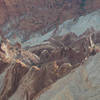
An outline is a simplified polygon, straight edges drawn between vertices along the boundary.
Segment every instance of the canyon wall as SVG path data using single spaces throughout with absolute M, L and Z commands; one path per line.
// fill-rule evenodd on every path
M 18 41 L 24 42 L 25 41 L 26 41 L 32 37 L 34 37 L 38 34 L 45 34 L 53 29 L 58 27 L 58 25 L 62 23 L 66 20 L 73 18 L 76 20 L 79 16 L 87 14 L 100 8 L 100 1 L 98 0 L 42 0 L 42 3 L 41 0 L 4 0 L 0 0 L 0 34 L 8 38 L 14 38 Z

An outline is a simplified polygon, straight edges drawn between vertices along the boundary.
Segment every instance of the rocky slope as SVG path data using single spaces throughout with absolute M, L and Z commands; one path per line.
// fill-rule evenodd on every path
M 57 100 L 59 97 L 63 100 L 67 100 L 67 98 L 70 100 L 95 100 L 99 98 L 99 82 L 99 60 L 100 54 L 98 54 L 100 51 L 100 10 L 100 0 L 41 0 L 27 0 L 21 1 L 23 0 L 0 0 L 0 100 Z M 68 95 L 65 96 L 66 91 Z M 65 85 L 65 90 L 64 88 Z
M 2 42 L 0 48 L 0 100 L 33 100 L 38 97 L 38 96 L 49 88 L 50 88 L 50 86 L 58 80 L 66 75 L 67 75 L 77 67 L 78 67 L 84 63 L 88 58 L 88 57 L 92 55 L 93 57 L 96 53 L 100 52 L 100 49 L 98 44 L 100 43 L 99 32 L 95 32 L 87 31 L 85 33 L 79 36 L 73 33 L 68 34 L 64 36 L 61 36 L 49 39 L 45 44 L 43 44 L 31 47 L 32 48 L 27 48 L 26 50 L 21 48 L 21 45 L 18 43 L 12 46 L 8 40 L 2 40 Z
M 99 100 L 100 98 L 100 75 L 99 77 L 100 71 L 100 63 L 99 58 L 100 60 L 100 54 L 95 55 L 97 56 L 91 57 L 87 60 L 89 61 L 87 61 L 82 65 L 76 69 L 72 71 L 69 75 L 67 75 L 63 78 L 58 81 L 50 87 L 50 89 L 45 92 L 39 97 L 35 100 L 59 100 L 57 99 L 66 100 Z
M 73 18 L 76 20 L 80 15 L 88 14 L 88 13 L 98 9 L 100 8 L 100 1 L 98 0 L 51 0 L 42 0 L 42 3 L 41 0 L 24 0 L 24 2 L 21 0 L 0 0 L 0 34 L 5 35 L 5 37 L 10 38 L 10 39 L 14 38 L 14 40 L 22 42 L 29 40 L 32 37 L 36 37 L 38 33 L 38 35 L 44 34 L 53 29 L 56 28 L 55 31 L 58 27 L 58 25 L 62 23 L 66 20 Z
M 53 30 L 49 32 L 44 35 L 38 35 L 38 34 L 34 37 L 30 37 L 32 38 L 27 41 L 23 43 L 23 47 L 26 47 L 29 46 L 27 47 L 31 46 L 29 47 L 36 45 L 38 45 L 42 43 L 52 37 L 58 36 L 62 36 L 67 34 L 71 32 L 72 32 L 78 35 L 78 36 L 87 31 L 92 31 L 97 30 L 95 31 L 100 31 L 100 19 L 99 21 L 100 17 L 100 9 L 98 10 L 93 12 L 87 15 L 83 16 L 81 16 L 75 20 L 73 19 L 68 20 L 63 23 L 59 25 L 57 29 L 53 29 Z

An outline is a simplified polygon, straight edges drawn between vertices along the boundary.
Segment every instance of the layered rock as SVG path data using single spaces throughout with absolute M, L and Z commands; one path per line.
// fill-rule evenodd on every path
M 42 2 L 39 0 L 28 0 L 30 1 L 24 0 L 24 2 L 19 0 L 0 0 L 0 34 L 4 35 L 4 33 L 6 37 L 12 39 L 14 38 L 13 43 L 15 39 L 16 41 L 20 40 L 22 42 L 23 42 L 30 39 L 30 37 L 32 37 L 36 36 L 37 32 L 40 36 L 40 34 L 44 34 L 51 30 L 55 28 L 57 29 L 59 24 L 63 23 L 66 20 L 73 18 L 77 19 L 77 16 L 83 15 L 89 12 L 91 12 L 100 8 L 100 4 L 99 0 L 73 0 L 52 0 L 54 1 L 48 0 L 43 0 Z

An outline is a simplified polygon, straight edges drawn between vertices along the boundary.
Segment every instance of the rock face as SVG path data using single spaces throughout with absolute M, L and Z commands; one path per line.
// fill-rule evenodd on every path
M 99 76 L 99 60 L 100 54 L 94 55 L 100 51 L 100 31 L 96 31 L 95 29 L 100 27 L 99 22 L 100 14 L 99 10 L 91 14 L 79 18 L 79 16 L 84 15 L 100 8 L 100 0 L 41 0 L 27 0 L 21 1 L 23 0 L 0 0 L 0 59 L 0 100 L 35 100 L 33 99 L 42 100 L 57 100 L 60 98 L 63 100 L 75 100 L 94 100 L 99 98 Z M 95 28 L 88 28 L 94 24 Z M 79 33 L 81 30 L 82 35 L 75 35 Z M 90 22 L 90 16 L 93 19 Z M 86 22 L 89 18 L 88 25 Z M 86 23 L 89 27 L 85 27 Z M 66 19 L 69 22 L 64 22 Z M 68 20 L 68 19 L 74 18 L 72 20 Z M 98 18 L 97 22 L 94 20 Z M 94 57 L 88 57 L 92 55 Z M 88 59 L 87 63 L 85 61 Z M 70 32 L 67 34 L 65 33 Z M 37 97 L 40 96 L 40 98 Z
M 99 100 L 100 98 L 100 74 L 99 76 L 100 72 L 100 64 L 99 60 L 100 58 L 100 54 L 95 55 L 97 56 L 91 57 L 87 60 L 89 61 L 87 61 L 82 65 L 73 71 L 68 75 L 58 81 L 50 87 L 51 88 L 39 96 L 37 100 L 59 100 L 57 99 L 66 100 Z
M 65 35 L 64 37 L 66 37 L 66 34 L 73 34 L 73 36 L 74 37 L 78 38 L 77 37 L 77 36 L 75 34 L 77 34 L 78 36 L 81 35 L 83 33 L 88 34 L 92 32 L 92 33 L 95 32 L 100 31 L 100 19 L 99 21 L 100 17 L 100 10 L 98 10 L 96 11 L 84 16 L 81 16 L 75 20 L 73 19 L 68 20 L 63 23 L 64 24 L 59 25 L 59 27 L 55 30 L 54 28 L 52 31 L 45 33 L 47 34 L 42 35 L 41 36 L 39 32 L 39 35 L 37 32 L 35 36 L 31 36 L 29 40 L 22 42 L 22 47 L 24 48 L 28 47 L 28 48 L 36 45 L 40 45 L 41 43 L 45 43 L 44 42 L 52 37 L 59 36 L 59 37 Z M 67 38 L 69 37 L 65 38 L 65 39 L 69 39 L 64 42 L 66 43 L 66 42 L 69 44 L 70 44 L 70 42 L 69 43 L 67 42 L 70 41 L 71 38 L 72 40 L 72 37 Z M 16 39 L 12 37 L 10 37 L 11 39 L 12 41 L 13 39 L 12 43 L 17 41 L 16 40 Z M 21 42 L 23 39 L 22 37 Z M 74 34 L 72 33 L 76 33 Z M 19 39 L 18 40 L 19 42 Z
M 53 84 L 65 76 L 66 78 L 67 76 L 69 80 L 67 80 L 70 86 L 74 86 L 74 84 L 81 87 L 82 89 L 78 87 L 76 94 L 74 98 L 83 98 L 81 97 L 77 97 L 79 96 L 77 93 L 83 93 L 88 91 L 88 86 L 90 86 L 89 89 L 90 87 L 89 94 L 92 90 L 90 89 L 94 89 L 90 83 L 90 81 L 92 81 L 91 77 L 92 70 L 95 71 L 95 67 L 94 69 L 90 68 L 94 66 L 98 61 L 99 57 L 97 56 L 90 58 L 89 57 L 90 55 L 94 55 L 98 52 L 100 52 L 100 48 L 96 41 L 99 40 L 96 36 L 97 36 L 98 32 L 93 33 L 89 31 L 85 31 L 88 33 L 78 36 L 73 33 L 68 34 L 64 36 L 58 36 L 54 38 L 53 37 L 49 39 L 43 44 L 24 49 L 20 46 L 22 45 L 18 43 L 14 45 L 13 45 L 8 42 L 8 40 L 2 40 L 0 47 L 0 100 L 33 100 L 38 97 L 41 93 L 45 92 L 48 88 L 51 88 L 50 91 L 51 91 L 52 87 L 49 87 Z M 65 85 L 61 85 L 61 89 L 63 89 L 59 91 L 63 91 L 64 86 L 66 86 L 66 81 L 65 79 L 65 84 L 62 79 L 62 83 Z M 55 92 L 56 93 L 52 94 L 54 97 L 54 94 L 58 93 L 54 99 L 57 100 L 59 95 L 58 91 L 56 92 L 55 88 Z M 41 94 L 40 99 L 47 100 L 48 100 L 47 97 L 43 96 L 44 97 L 43 99 Z M 83 97 L 84 99 L 86 96 L 86 100 L 88 98 L 88 94 L 84 94 Z M 74 89 L 70 87 L 67 88 L 71 88 L 71 90 L 74 94 L 76 88 Z M 69 90 L 67 92 L 69 93 L 68 98 L 72 98 L 70 93 L 68 92 Z M 93 44 L 94 42 L 95 47 L 94 48 L 91 44 L 91 40 Z M 89 59 L 86 64 L 83 65 L 88 58 L 89 58 Z M 7 49 L 2 48 L 2 44 L 4 48 L 5 46 L 6 48 Z M 100 76 L 94 76 L 94 77 L 98 78 Z M 96 67 L 98 72 L 99 71 L 98 67 Z M 69 38 L 69 42 L 68 41 L 65 40 Z M 94 60 L 91 63 L 90 60 Z M 83 82 L 87 80 L 87 83 Z M 76 71 L 72 73 L 71 71 L 75 71 L 74 70 Z M 90 69 L 88 69 L 88 65 L 89 66 Z M 94 95 L 90 94 L 90 96 L 92 95 L 93 96 Z M 63 97 L 61 96 L 61 98 L 65 98 Z M 70 46 L 69 43 L 70 40 Z M 10 54 L 9 55 L 9 56 L 6 55 Z M 97 61 L 97 62 L 94 61 L 98 60 Z M 82 79 L 79 78 L 82 77 Z M 99 62 L 98 65 L 99 67 Z M 80 75 L 82 74 L 83 76 Z M 90 76 L 87 75 L 89 74 Z M 75 81 L 74 79 L 75 76 Z M 48 93 L 49 89 L 47 92 Z
M 24 2 L 21 0 L 0 0 L 0 34 L 5 35 L 5 37 L 12 39 L 14 38 L 13 43 L 14 41 L 14 40 L 23 42 L 30 39 L 30 37 L 38 36 L 36 35 L 39 34 L 44 34 L 51 30 L 55 28 L 57 29 L 59 24 L 63 23 L 66 20 L 73 18 L 77 19 L 77 16 L 83 15 L 89 13 L 87 12 L 91 12 L 100 8 L 100 1 L 98 0 L 73 0 L 75 1 L 71 0 L 43 0 L 41 3 L 41 0 L 24 0 Z

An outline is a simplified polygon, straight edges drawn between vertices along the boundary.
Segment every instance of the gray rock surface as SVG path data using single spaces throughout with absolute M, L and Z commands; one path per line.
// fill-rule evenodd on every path
M 49 89 L 43 93 L 38 97 L 37 96 L 37 100 L 100 100 L 100 54 L 97 54 L 97 55 L 89 57 L 89 58 L 84 64 L 77 68 L 68 75 L 67 75 L 63 78 L 59 80 L 54 84 L 52 85 L 50 89 Z

